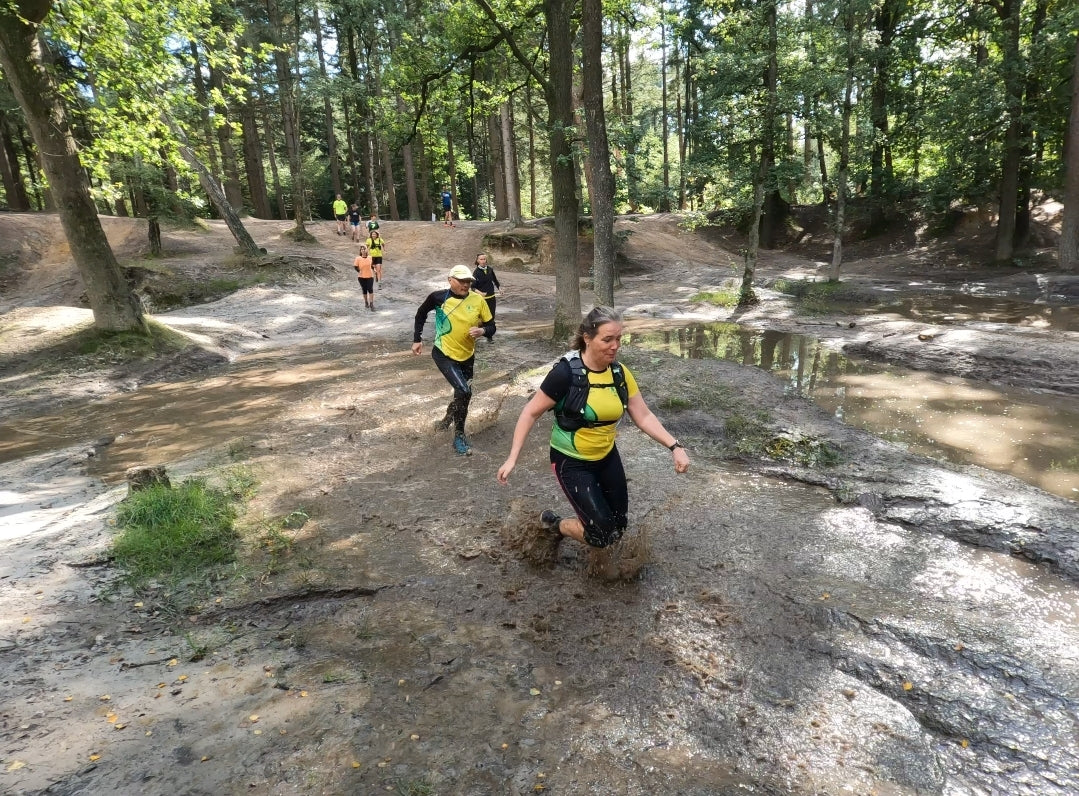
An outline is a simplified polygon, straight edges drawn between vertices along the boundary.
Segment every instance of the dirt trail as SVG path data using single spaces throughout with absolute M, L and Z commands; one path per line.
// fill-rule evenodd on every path
M 252 234 L 273 253 L 324 264 L 307 277 L 246 287 L 219 301 L 159 314 L 159 320 L 201 341 L 219 361 L 178 358 L 163 369 L 134 368 L 51 379 L 34 378 L 24 364 L 49 321 L 53 335 L 86 321 L 86 310 L 15 310 L 16 293 L 0 309 L 0 355 L 18 358 L 19 385 L 2 399 L 12 446 L 36 428 L 30 416 L 75 411 L 84 421 L 57 449 L 2 462 L 0 680 L 9 696 L 1 710 L 0 790 L 13 793 L 326 794 L 786 794 L 1003 792 L 1043 796 L 1076 790 L 1075 699 L 1079 698 L 1075 621 L 1076 507 L 1005 478 L 924 461 L 839 424 L 760 372 L 725 362 L 693 363 L 643 352 L 625 352 L 650 402 L 693 453 L 692 471 L 676 477 L 667 452 L 630 427 L 619 434 L 632 490 L 632 543 L 601 557 L 564 543 L 555 565 L 536 566 L 514 547 L 539 509 L 560 504 L 538 428 L 508 488 L 494 482 L 520 409 L 561 347 L 547 341 L 554 296 L 545 264 L 497 270 L 505 288 L 495 343 L 480 345 L 470 426 L 475 455 L 459 458 L 433 424 L 450 396 L 429 358 L 408 353 L 414 309 L 454 262 L 470 263 L 495 224 L 383 222 L 387 278 L 367 314 L 348 266 L 354 247 L 320 223 L 314 249 L 288 244 L 283 222 L 251 222 Z M 208 592 L 193 595 L 161 586 L 138 596 L 108 588 L 115 575 L 104 558 L 123 467 L 134 461 L 166 464 L 176 479 L 240 464 L 256 472 L 260 487 L 243 520 L 247 539 L 239 564 Z M 622 302 L 630 319 L 729 319 L 731 312 L 688 303 L 689 296 L 734 278 L 737 257 L 723 245 L 681 232 L 671 217 L 619 222 L 631 234 Z M 786 432 L 829 439 L 843 452 L 844 464 L 829 471 L 730 460 L 716 453 L 725 417 L 741 405 L 767 409 Z M 220 224 L 206 232 L 168 232 L 164 268 L 210 279 L 232 248 Z M 766 291 L 763 305 L 737 318 L 750 323 L 797 324 L 786 302 Z M 69 263 L 37 263 L 33 289 L 70 279 Z M 883 319 L 835 329 L 839 342 L 888 333 Z M 808 267 L 782 254 L 764 268 L 768 279 Z M 46 219 L 25 217 L 32 233 L 46 236 Z M 1007 747 L 1017 733 L 1034 740 L 1023 752 Z M 1055 713 L 1038 700 L 1051 694 L 1064 703 Z M 1014 683 L 1016 660 L 1030 689 Z M 123 239 L 137 252 L 131 221 Z M 999 533 L 968 543 L 984 527 Z

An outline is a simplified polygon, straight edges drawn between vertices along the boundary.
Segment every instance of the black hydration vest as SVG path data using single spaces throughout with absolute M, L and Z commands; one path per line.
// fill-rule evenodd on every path
M 585 427 L 591 428 L 599 426 L 615 424 L 618 420 L 602 421 L 591 421 L 584 418 L 591 386 L 587 370 L 582 361 L 578 351 L 570 351 L 561 358 L 570 366 L 571 372 L 570 386 L 568 392 L 554 407 L 555 419 L 561 429 L 572 432 Z M 611 369 L 614 385 L 625 412 L 628 407 L 628 389 L 623 369 L 618 362 L 612 362 Z

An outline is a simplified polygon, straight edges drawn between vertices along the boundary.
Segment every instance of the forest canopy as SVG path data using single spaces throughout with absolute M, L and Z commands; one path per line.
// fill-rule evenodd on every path
M 329 218 L 336 193 L 368 213 L 391 219 L 430 219 L 442 186 L 449 186 L 461 217 L 477 219 L 547 216 L 554 206 L 550 164 L 552 131 L 566 137 L 572 162 L 581 212 L 591 211 L 595 180 L 583 118 L 581 8 L 574 2 L 527 4 L 497 0 L 389 3 L 174 0 L 158 3 L 75 0 L 53 4 L 46 7 L 36 31 L 51 73 L 59 88 L 99 212 L 155 218 L 217 215 L 183 146 L 218 180 L 233 210 L 260 218 Z M 626 3 L 621 0 L 602 4 L 602 95 L 616 213 L 678 210 L 742 223 L 751 215 L 757 189 L 763 207 L 762 246 L 772 245 L 787 207 L 859 196 L 871 230 L 899 213 L 921 212 L 942 220 L 956 206 L 988 207 L 1011 219 L 1008 245 L 1021 247 L 1029 233 L 1031 203 L 1039 197 L 1062 198 L 1078 5 L 1062 0 L 1002 0 L 974 3 L 914 0 L 842 0 Z M 11 210 L 45 210 L 52 206 L 38 151 L 5 73 L 0 80 L 0 205 Z M 569 24 L 573 115 L 563 122 L 550 114 L 550 76 L 565 54 L 551 55 L 555 20 Z

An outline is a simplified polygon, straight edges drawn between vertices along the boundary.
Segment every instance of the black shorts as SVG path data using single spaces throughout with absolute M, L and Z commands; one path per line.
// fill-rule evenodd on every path
M 380 256 L 372 256 L 372 259 L 373 265 L 381 265 L 384 259 Z
M 358 281 L 364 294 L 374 293 L 374 277 L 358 277 Z
M 559 484 L 584 527 L 584 537 L 587 544 L 594 547 L 605 547 L 621 539 L 628 523 L 628 490 L 625 472 L 618 451 L 615 446 L 608 455 L 599 461 L 580 460 L 568 456 L 553 448 L 549 449 L 552 470 Z
M 335 220 L 339 222 L 343 222 L 347 220 L 347 216 L 345 215 L 335 215 Z

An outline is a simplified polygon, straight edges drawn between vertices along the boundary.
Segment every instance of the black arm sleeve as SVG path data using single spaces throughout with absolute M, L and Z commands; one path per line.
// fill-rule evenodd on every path
M 444 302 L 446 291 L 440 290 L 428 295 L 417 311 L 414 323 L 414 333 L 413 342 L 418 343 L 422 341 L 422 332 L 427 318 L 431 311 L 442 304 Z
M 493 319 L 490 321 L 486 322 L 481 325 L 484 330 L 484 336 L 490 340 L 496 332 L 496 325 Z

